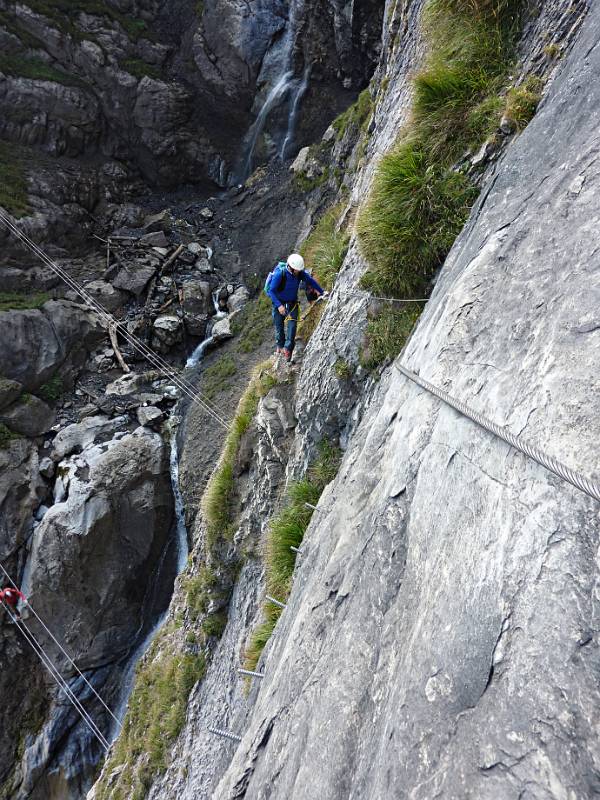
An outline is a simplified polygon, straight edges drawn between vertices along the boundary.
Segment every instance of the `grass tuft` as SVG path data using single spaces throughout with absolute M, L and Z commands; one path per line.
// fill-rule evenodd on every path
M 219 537 L 230 541 L 234 532 L 234 469 L 239 445 L 243 436 L 249 428 L 257 409 L 259 401 L 275 384 L 276 380 L 268 371 L 271 365 L 270 360 L 263 363 L 256 368 L 246 390 L 240 400 L 229 432 L 226 439 L 219 463 L 208 484 L 202 499 L 202 509 L 206 525 L 208 550 L 212 550 Z
M 369 269 L 360 282 L 363 288 L 386 296 L 410 299 L 425 296 L 435 271 L 439 268 L 465 222 L 479 191 L 468 176 L 454 167 L 465 152 L 477 147 L 497 129 L 505 105 L 501 93 L 514 55 L 516 38 L 521 24 L 522 0 L 429 0 L 424 15 L 424 27 L 429 53 L 423 68 L 414 78 L 413 114 L 395 146 L 379 163 L 369 198 L 358 217 L 357 230 L 361 249 L 369 263 Z M 373 365 L 398 352 L 405 340 L 403 331 L 414 324 L 416 310 L 383 310 L 378 322 L 372 321 L 367 334 L 366 363 Z M 381 338 L 386 330 L 392 338 L 388 347 Z M 523 112 L 524 119 L 532 108 L 530 104 Z M 521 108 L 513 111 L 521 119 Z
M 542 82 L 537 78 L 530 76 L 521 86 L 510 89 L 507 94 L 505 114 L 507 118 L 515 123 L 516 128 L 520 131 L 524 129 L 534 116 L 541 98 Z
M 8 292 L 0 292 L 0 312 L 12 310 L 20 310 L 39 309 L 50 299 L 50 295 L 43 292 L 32 293 Z M 2 173 L 3 166 L 0 163 L 0 176 Z M 0 197 L 3 189 L 0 186 Z M 3 204 L 0 198 L 0 206 Z
M 290 594 L 296 555 L 289 547 L 300 547 L 314 511 L 307 507 L 306 503 L 316 505 L 326 485 L 337 475 L 342 452 L 325 441 L 321 445 L 318 458 L 309 469 L 304 479 L 294 483 L 289 488 L 286 503 L 280 512 L 270 521 L 265 552 L 266 593 L 283 602 Z M 257 626 L 251 635 L 245 651 L 244 669 L 255 670 L 261 654 L 273 631 L 282 609 L 265 600 L 263 607 L 264 621 Z
M 202 374 L 202 389 L 203 393 L 207 398 L 212 399 L 218 394 L 232 388 L 229 379 L 237 373 L 237 365 L 231 354 L 226 354 L 220 358 L 213 364 L 205 369 Z
M 362 130 L 366 128 L 370 119 L 373 108 L 373 104 L 368 87 L 360 93 L 355 103 L 333 121 L 332 126 L 336 132 L 338 138 L 341 138 L 350 127 L 356 128 Z
M 54 82 L 69 86 L 88 88 L 87 83 L 82 79 L 74 75 L 65 72 L 50 65 L 41 59 L 17 54 L 7 54 L 0 54 L 0 71 L 10 76 L 27 78 L 35 80 L 42 80 Z
M 51 404 L 54 403 L 60 399 L 64 393 L 65 389 L 63 381 L 59 375 L 55 375 L 36 392 L 37 396 L 46 402 Z
M 303 256 L 308 267 L 313 269 L 316 280 L 327 290 L 331 290 L 336 275 L 341 267 L 347 252 L 350 238 L 347 232 L 343 229 L 338 229 L 338 222 L 344 207 L 343 203 L 331 208 L 324 214 L 300 247 L 300 252 Z
M 0 141 L 0 206 L 17 218 L 23 217 L 30 213 L 31 209 L 28 203 L 27 182 L 23 161 L 14 145 Z M 13 302 L 24 295 L 0 293 L 0 304 L 3 297 L 5 302 Z M 0 305 L 0 311 L 8 309 Z
M 401 309 L 393 308 L 389 305 L 385 307 L 368 323 L 365 334 L 365 340 L 361 349 L 359 359 L 362 367 L 372 370 L 376 369 L 386 362 L 393 359 L 403 348 L 413 329 L 422 311 L 422 305 L 415 304 Z

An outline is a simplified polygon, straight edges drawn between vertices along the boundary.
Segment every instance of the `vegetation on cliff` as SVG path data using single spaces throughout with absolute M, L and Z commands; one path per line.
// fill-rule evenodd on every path
M 396 147 L 383 158 L 378 167 L 370 197 L 358 219 L 359 241 L 371 267 L 362 280 L 363 287 L 378 293 L 400 297 L 420 297 L 462 228 L 478 192 L 471 179 L 457 164 L 465 152 L 477 147 L 498 125 L 505 103 L 501 95 L 513 58 L 516 38 L 520 25 L 521 0 L 430 0 L 426 8 L 424 28 L 429 53 L 424 66 L 415 76 L 412 118 L 399 135 Z

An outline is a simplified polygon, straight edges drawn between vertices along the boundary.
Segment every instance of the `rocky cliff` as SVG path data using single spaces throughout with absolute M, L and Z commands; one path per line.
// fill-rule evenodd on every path
M 97 764 L 103 768 L 88 800 L 138 798 L 559 798 L 594 797 L 598 790 L 595 584 L 598 504 L 412 384 L 396 368 L 399 362 L 582 473 L 594 477 L 597 417 L 598 284 L 595 266 L 598 10 L 582 2 L 502 3 L 504 29 L 487 2 L 399 0 L 382 9 L 378 3 L 328 3 L 317 9 L 307 3 L 218 4 L 108 8 L 103 23 L 138 44 L 125 56 L 150 58 L 163 45 L 167 84 L 184 83 L 191 97 L 223 102 L 203 127 L 199 173 L 221 180 L 226 172 L 273 160 L 219 200 L 174 200 L 171 217 L 141 219 L 139 208 L 120 205 L 117 216 L 128 239 L 110 269 L 77 265 L 85 279 L 104 277 L 97 289 L 134 331 L 175 366 L 204 334 L 210 341 L 185 374 L 228 420 L 225 434 L 207 409 L 180 398 L 179 473 L 191 550 L 160 631 L 140 663 L 123 725 L 107 759 L 6 625 L 1 658 L 31 676 L 18 688 L 5 670 L 0 690 L 10 721 L 3 731 L 3 792 L 7 798 L 85 797 Z M 126 341 L 120 344 L 135 373 L 106 386 L 91 364 L 116 376 L 103 331 L 91 314 L 62 298 L 34 310 L 0 313 L 2 363 L 0 477 L 2 557 L 111 707 L 127 701 L 133 643 L 141 643 L 166 603 L 174 566 L 173 498 L 169 485 L 165 418 L 176 396 L 157 373 L 143 373 Z M 295 239 L 332 295 L 306 314 L 293 366 L 267 359 L 269 319 L 260 302 L 247 304 L 249 287 Z M 150 186 L 189 168 L 187 144 L 156 153 L 121 109 L 108 110 L 119 121 L 107 126 L 130 172 Z M 377 64 L 370 86 L 285 172 L 277 165 L 288 135 L 308 144 L 365 84 Z M 90 410 L 75 393 L 76 414 L 48 398 L 48 380 L 58 373 L 69 391 L 94 391 Z M 409 231 L 396 200 L 410 153 L 412 190 L 420 202 Z M 474 37 L 458 46 L 444 16 L 496 36 L 492 57 Z M 399 162 L 404 171 L 389 194 L 391 231 L 373 211 Z M 420 265 L 409 283 L 396 280 L 407 251 Z M 466 69 L 473 47 L 478 61 L 468 91 L 456 65 Z M 378 295 L 430 299 L 399 310 Z M 45 342 L 33 358 L 22 345 L 34 330 Z M 387 272 L 388 242 L 401 234 L 394 270 Z M 93 147 L 87 139 L 81 151 L 59 155 L 79 166 Z M 74 24 L 91 31 L 99 16 L 90 7 Z M 231 149 L 210 137 L 231 122 Z M 155 116 L 165 99 L 155 94 L 144 107 Z M 139 14 L 139 37 L 122 25 Z M 111 728 L 104 712 L 93 710 L 104 731 Z M 228 318 L 212 320 L 212 300 Z M 174 266 L 162 269 L 181 244 Z

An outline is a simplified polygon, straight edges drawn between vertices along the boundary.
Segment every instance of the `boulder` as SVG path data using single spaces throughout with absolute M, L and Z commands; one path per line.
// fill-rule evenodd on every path
M 76 372 L 83 364 L 87 355 L 106 334 L 96 314 L 79 305 L 66 300 L 48 301 L 40 310 L 8 311 L 0 314 L 0 363 L 3 376 L 19 383 L 28 391 L 34 391 L 41 386 L 61 368 L 61 372 Z
M 291 172 L 296 173 L 301 173 L 305 172 L 308 162 L 310 155 L 310 148 L 307 146 L 302 148 L 299 152 L 297 156 L 289 168 Z
M 118 309 L 124 304 L 126 297 L 124 293 L 113 286 L 109 283 L 101 280 L 97 280 L 85 284 L 84 288 L 87 293 L 106 310 L 112 313 Z
M 211 333 L 212 337 L 215 342 L 221 341 L 233 337 L 230 320 L 229 316 L 224 318 L 216 322 L 213 327 Z
M 206 274 L 214 272 L 214 268 L 210 262 L 207 258 L 199 258 L 195 263 L 195 268 L 200 272 Z
M 227 308 L 230 313 L 238 311 L 245 305 L 249 298 L 249 290 L 245 287 L 241 286 L 230 295 L 227 300 Z
M 0 423 L 7 425 L 12 430 L 31 439 L 48 432 L 54 424 L 56 419 L 56 413 L 44 402 L 33 395 L 22 395 L 20 400 L 11 406 L 0 411 Z
M 137 417 L 141 426 L 146 426 L 157 422 L 163 418 L 163 412 L 158 408 L 154 406 L 144 406 L 137 409 Z
M 212 301 L 211 288 L 209 283 L 205 281 L 188 281 L 183 284 L 183 302 L 184 320 L 186 329 L 190 335 L 200 337 L 205 335 L 207 322 L 214 310 Z
M 120 377 L 106 386 L 105 393 L 111 395 L 123 396 L 135 393 L 160 378 L 162 374 L 156 370 L 152 370 L 144 373 L 131 373 Z
M 138 297 L 143 293 L 147 285 L 156 272 L 156 265 L 148 264 L 133 263 L 132 265 L 122 268 L 112 282 L 113 286 L 117 289 L 121 289 Z
M 171 218 L 169 210 L 166 209 L 159 213 L 147 216 L 144 220 L 143 228 L 146 233 L 159 232 L 169 232 L 171 228 Z
M 176 344 L 182 341 L 183 335 L 183 327 L 181 319 L 175 315 L 161 315 L 154 320 L 153 327 L 152 345 L 160 352 L 165 353 Z
M 54 476 L 55 470 L 55 462 L 47 456 L 40 461 L 39 466 L 39 473 L 44 477 L 50 479 Z
M 120 416 L 110 420 L 104 416 L 85 417 L 81 422 L 69 425 L 58 433 L 54 440 L 51 455 L 53 461 L 58 462 L 75 452 L 80 452 L 96 442 L 103 441 L 111 438 L 117 430 L 127 424 L 128 416 Z
M 209 208 L 205 207 L 200 210 L 199 214 L 201 218 L 205 221 L 211 220 L 214 216 L 214 212 Z
M 23 390 L 23 386 L 19 382 L 0 377 L 0 410 L 4 409 L 15 401 L 19 397 Z
M 166 237 L 164 232 L 162 230 L 154 232 L 148 233 L 141 237 L 139 241 L 143 244 L 155 247 L 167 248 L 169 243 Z

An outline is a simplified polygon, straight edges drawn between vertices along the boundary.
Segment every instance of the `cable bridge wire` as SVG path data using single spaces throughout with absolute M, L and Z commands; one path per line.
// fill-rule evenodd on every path
M 1 603 L 5 610 L 22 635 L 37 655 L 44 666 L 79 714 L 84 722 L 95 737 L 106 751 L 110 750 L 110 745 L 72 690 L 70 688 L 62 676 L 60 672 L 22 620 L 20 620 L 14 615 L 4 603 Z
M 25 234 L 19 229 L 0 210 L 0 221 L 30 250 L 36 255 L 76 293 L 84 300 L 85 304 L 101 317 L 106 324 L 112 324 L 126 341 L 162 373 L 166 375 L 190 400 L 198 405 L 204 410 L 222 427 L 229 431 L 229 422 L 222 418 L 213 403 L 171 368 L 167 362 L 155 353 L 133 334 L 129 333 L 124 325 L 107 311 L 84 290 L 73 278 L 54 262 Z
M 37 613 L 27 598 L 25 603 L 50 637 L 86 684 L 120 728 L 122 728 L 122 724 L 105 702 L 77 665 L 73 659 L 66 651 L 47 626 L 41 617 Z M 15 589 L 19 589 L 16 585 L 2 563 L 0 561 L 0 568 L 7 579 Z

